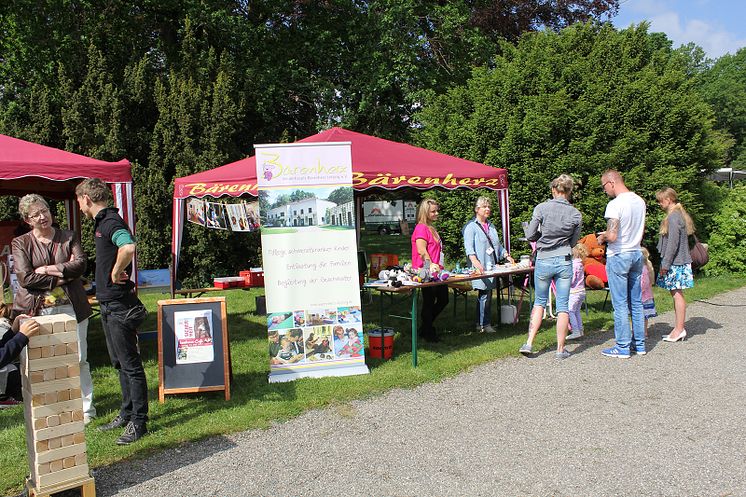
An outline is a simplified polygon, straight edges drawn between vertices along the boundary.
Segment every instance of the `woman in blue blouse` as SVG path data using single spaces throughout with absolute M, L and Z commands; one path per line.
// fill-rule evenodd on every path
M 514 262 L 510 255 L 501 244 L 496 228 L 488 219 L 491 213 L 491 207 L 490 200 L 485 197 L 479 197 L 475 204 L 475 217 L 464 227 L 464 244 L 465 252 L 477 274 L 481 274 L 493 267 L 499 262 L 506 259 L 512 263 Z M 474 289 L 478 291 L 476 328 L 478 332 L 494 333 L 496 330 L 490 325 L 492 291 L 496 286 L 496 277 L 475 280 L 471 282 Z

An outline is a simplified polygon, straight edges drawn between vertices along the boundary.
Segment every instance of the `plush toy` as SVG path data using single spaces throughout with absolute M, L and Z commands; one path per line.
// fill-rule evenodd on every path
M 579 240 L 588 250 L 589 256 L 583 260 L 584 271 L 586 276 L 585 284 L 588 288 L 595 289 L 600 289 L 604 288 L 608 281 L 605 265 L 605 247 L 599 244 L 595 234 L 589 234 Z

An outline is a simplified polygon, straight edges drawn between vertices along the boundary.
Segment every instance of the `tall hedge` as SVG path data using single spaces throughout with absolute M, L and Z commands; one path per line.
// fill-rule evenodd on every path
M 607 167 L 621 170 L 629 186 L 648 202 L 649 213 L 645 244 L 652 247 L 661 215 L 653 195 L 660 187 L 671 186 L 678 191 L 695 219 L 703 215 L 702 177 L 719 165 L 726 145 L 713 130 L 713 113 L 697 92 L 687 73 L 688 60 L 657 37 L 648 34 L 646 25 L 619 31 L 608 25 L 590 23 L 574 25 L 559 32 L 526 33 L 515 46 L 503 44 L 491 67 L 477 67 L 468 83 L 430 100 L 419 115 L 421 129 L 417 136 L 419 145 L 509 170 L 512 233 L 520 233 L 520 221 L 527 220 L 534 205 L 550 197 L 549 182 L 561 173 L 571 174 L 579 184 L 573 200 L 584 216 L 585 233 L 604 228 L 603 212 L 608 200 L 600 187 L 600 176 Z M 466 193 L 461 209 L 448 209 L 462 218 L 470 214 Z M 450 253 L 458 253 L 460 248 L 455 242 L 449 244 Z

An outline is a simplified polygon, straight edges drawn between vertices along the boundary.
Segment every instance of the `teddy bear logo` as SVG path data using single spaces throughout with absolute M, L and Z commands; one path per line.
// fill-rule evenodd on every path
M 274 167 L 271 164 L 265 163 L 263 165 L 263 176 L 266 181 L 270 181 L 273 177 L 274 175 L 273 171 Z

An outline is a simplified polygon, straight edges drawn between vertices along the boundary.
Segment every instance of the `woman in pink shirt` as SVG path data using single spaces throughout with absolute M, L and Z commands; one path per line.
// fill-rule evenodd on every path
M 418 207 L 417 224 L 411 237 L 412 255 L 412 265 L 413 269 L 425 268 L 431 272 L 442 270 L 444 262 L 442 241 L 437 231 L 433 225 L 438 218 L 439 207 L 436 201 L 432 199 L 424 199 Z M 433 342 L 439 341 L 433 321 L 448 304 L 448 285 L 438 285 L 438 286 L 422 288 L 423 303 L 421 313 L 421 322 L 419 334 L 423 339 Z

